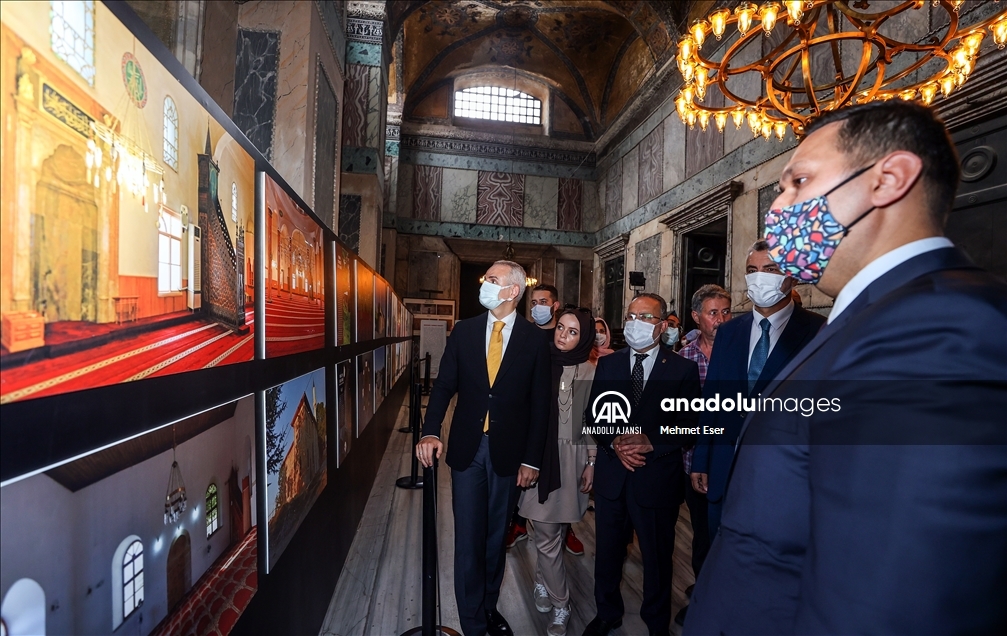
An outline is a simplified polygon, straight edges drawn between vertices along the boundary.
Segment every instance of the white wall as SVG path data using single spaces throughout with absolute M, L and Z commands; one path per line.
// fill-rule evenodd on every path
M 193 584 L 228 546 L 230 520 L 226 482 L 232 465 L 237 466 L 239 483 L 250 471 L 255 484 L 254 459 L 247 456 L 245 437 L 254 438 L 254 402 L 250 396 L 237 403 L 235 416 L 177 447 L 177 458 L 187 490 L 189 507 L 177 525 L 163 525 L 163 504 L 172 457 L 170 450 L 73 493 L 43 473 L 0 489 L 0 557 L 3 563 L 0 591 L 5 593 L 16 580 L 28 576 L 43 586 L 49 606 L 58 602 L 59 608 L 47 616 L 47 630 L 55 634 L 105 634 L 112 630 L 111 570 L 113 555 L 121 540 L 132 533 L 141 537 L 144 545 L 144 605 L 115 631 L 126 633 L 148 633 L 167 613 L 166 561 L 171 542 L 182 528 L 190 533 Z M 208 541 L 205 531 L 204 491 L 211 481 L 218 486 L 220 529 Z

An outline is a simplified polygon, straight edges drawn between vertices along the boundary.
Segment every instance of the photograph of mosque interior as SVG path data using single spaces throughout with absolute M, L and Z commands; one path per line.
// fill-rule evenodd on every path
M 395 636 L 686 636 L 714 634 L 1007 634 L 1007 132 L 1007 1 L 994 0 L 4 0 L 0 22 L 0 636 L 89 634 Z

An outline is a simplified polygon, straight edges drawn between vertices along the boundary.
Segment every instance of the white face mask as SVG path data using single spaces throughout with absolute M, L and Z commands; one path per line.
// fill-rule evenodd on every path
M 639 351 L 646 349 L 651 346 L 657 341 L 654 335 L 655 325 L 639 320 L 630 320 L 625 323 L 624 332 L 624 337 L 628 345 L 634 350 Z
M 550 322 L 553 314 L 551 305 L 534 305 L 531 310 L 531 314 L 534 321 L 537 325 L 544 325 Z
M 603 333 L 596 333 L 595 338 L 596 344 L 599 346 L 603 346 L 606 340 L 607 336 Z
M 479 301 L 482 306 L 491 311 L 495 309 L 505 301 L 499 297 L 500 291 L 504 288 L 488 281 L 484 281 L 481 286 L 479 294 Z
M 679 335 L 680 331 L 678 327 L 673 328 L 669 327 L 662 335 L 662 340 L 664 344 L 668 346 L 672 346 L 677 343 L 679 339 Z
M 783 275 L 764 272 L 754 272 L 746 275 L 747 290 L 748 296 L 757 307 L 770 307 L 781 301 L 787 294 L 781 288 L 787 278 Z

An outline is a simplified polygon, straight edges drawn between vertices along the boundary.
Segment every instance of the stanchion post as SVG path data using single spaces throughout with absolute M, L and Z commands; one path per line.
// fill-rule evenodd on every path
M 411 468 L 410 475 L 402 477 L 396 480 L 396 486 L 405 489 L 419 489 L 424 487 L 424 480 L 419 477 L 419 463 L 415 449 L 421 437 L 422 419 L 421 411 L 422 399 L 420 392 L 420 384 L 411 383 L 410 390 L 409 417 L 410 429 L 412 433 L 412 441 L 410 449 L 411 457 Z
M 432 356 L 428 351 L 424 359 L 423 393 L 425 395 L 430 395 L 431 366 Z

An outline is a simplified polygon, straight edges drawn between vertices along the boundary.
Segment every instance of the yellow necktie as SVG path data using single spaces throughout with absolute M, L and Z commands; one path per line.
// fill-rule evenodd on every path
M 497 376 L 501 363 L 503 352 L 503 336 L 502 331 L 505 325 L 504 321 L 495 321 L 490 339 L 489 347 L 487 355 L 487 368 L 490 387 L 492 387 Z M 487 411 L 483 429 L 484 434 L 489 431 L 489 412 Z

